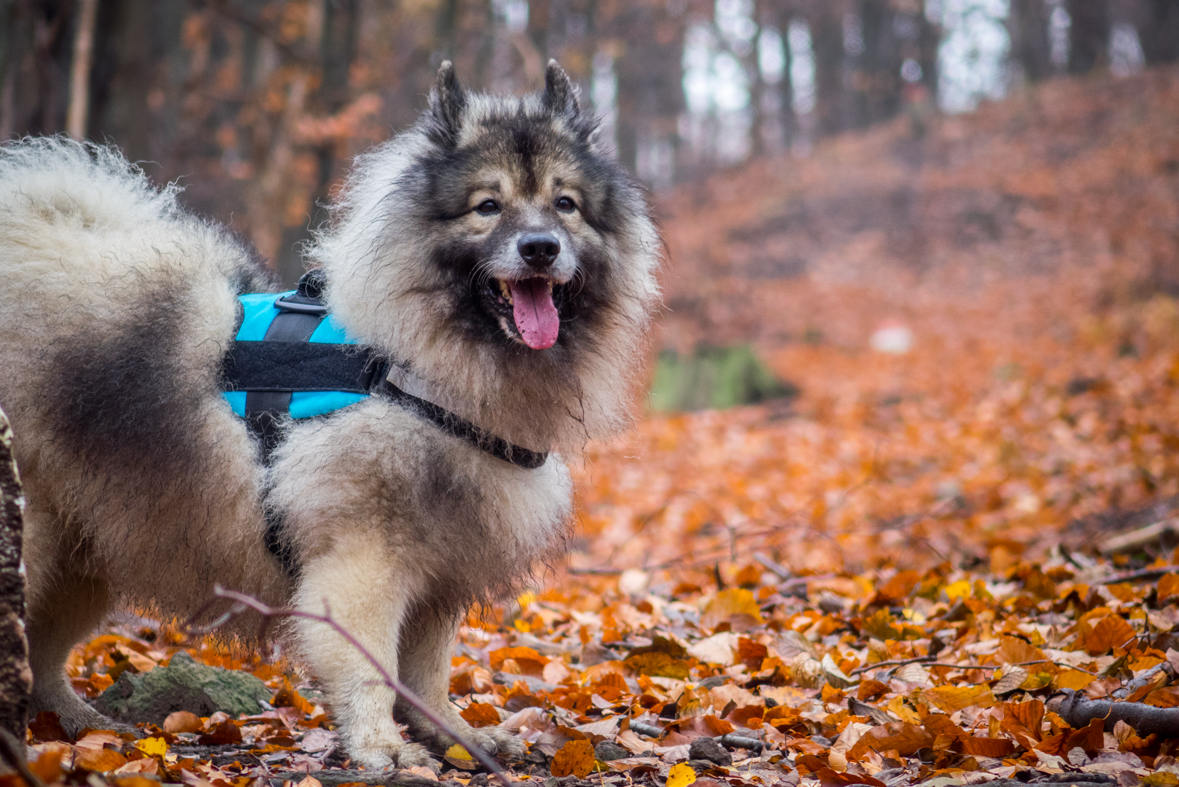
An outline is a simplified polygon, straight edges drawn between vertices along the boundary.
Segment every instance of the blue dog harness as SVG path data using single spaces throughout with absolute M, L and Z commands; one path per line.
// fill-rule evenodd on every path
M 374 354 L 349 337 L 321 300 L 324 281 L 320 270 L 303 275 L 296 291 L 238 295 L 242 318 L 232 347 L 223 364 L 224 395 L 234 412 L 243 418 L 260 441 L 267 460 L 281 439 L 280 426 L 282 416 L 298 419 L 322 416 L 367 399 L 384 376 L 385 365 Z
M 502 460 L 525 469 L 536 469 L 547 461 L 548 453 L 533 451 L 510 443 L 431 402 L 404 391 L 388 379 L 389 365 L 373 350 L 357 343 L 328 311 L 321 297 L 325 283 L 322 272 L 315 268 L 300 279 L 297 291 L 238 295 L 242 317 L 233 345 L 222 362 L 223 395 L 235 413 L 244 418 L 252 434 L 260 441 L 264 461 L 268 462 L 283 438 L 282 426 L 284 418 L 303 419 L 324 416 L 377 395 L 388 397 L 449 433 Z M 292 575 L 297 571 L 290 549 L 281 536 L 282 524 L 276 513 L 268 510 L 266 545 Z

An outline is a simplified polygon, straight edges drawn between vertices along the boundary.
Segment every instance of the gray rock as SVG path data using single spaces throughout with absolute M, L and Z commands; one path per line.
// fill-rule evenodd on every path
M 223 711 L 236 718 L 240 714 L 257 714 L 265 708 L 261 703 L 270 699 L 271 693 L 260 679 L 247 673 L 199 664 L 187 652 L 181 651 L 173 656 L 168 667 L 161 666 L 139 675 L 123 672 L 115 683 L 97 698 L 94 705 L 101 712 L 119 721 L 162 724 L 170 713 L 183 710 L 202 716 L 208 716 L 217 711 Z
M 595 756 L 598 760 L 605 761 L 609 761 L 627 758 L 631 756 L 630 752 L 620 745 L 611 741 L 604 740 L 595 745 Z
M 715 739 L 704 737 L 692 741 L 689 748 L 689 758 L 695 760 L 707 760 L 718 765 L 731 766 L 733 761 L 731 754 Z

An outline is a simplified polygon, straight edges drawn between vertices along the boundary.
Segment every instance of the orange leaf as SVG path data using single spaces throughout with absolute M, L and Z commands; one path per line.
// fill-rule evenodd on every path
M 893 640 L 900 639 L 901 631 L 893 625 L 891 615 L 886 607 L 882 607 L 871 615 L 863 618 L 861 625 L 862 630 L 873 638 L 881 640 Z
M 69 741 L 73 738 L 67 734 L 61 724 L 56 713 L 49 711 L 42 711 L 29 723 L 29 730 L 35 741 Z
M 966 733 L 946 715 L 930 713 L 923 719 L 922 726 L 936 739 L 940 737 L 949 742 L 965 737 Z
M 1001 640 L 1000 646 L 996 654 L 996 660 L 1001 664 L 1019 664 L 1034 661 L 1044 660 L 1045 656 L 1040 649 L 1021 639 L 1005 635 Z
M 223 745 L 236 743 L 240 743 L 242 739 L 241 731 L 232 721 L 226 720 L 212 726 L 208 733 L 201 735 L 198 740 L 199 745 Z
M 908 597 L 920 579 L 918 572 L 911 570 L 897 572 L 883 587 L 878 589 L 873 603 L 884 603 L 901 600 Z
M 675 658 L 665 653 L 657 652 L 650 652 L 630 656 L 623 661 L 624 665 L 639 675 L 662 677 L 684 680 L 688 678 L 690 673 L 690 665 L 687 661 Z
M 127 759 L 124 755 L 111 749 L 80 749 L 75 762 L 77 766 L 89 771 L 106 772 L 112 771 L 126 763 Z
M 1179 575 L 1172 573 L 1168 573 L 1159 579 L 1157 594 L 1159 602 L 1162 602 L 1178 594 L 1179 594 Z
M 985 685 L 963 687 L 947 686 L 924 690 L 925 695 L 928 700 L 946 713 L 950 713 L 970 706 L 989 707 L 995 705 L 995 699 L 989 687 Z
M 1003 704 L 1004 716 L 1001 723 L 1001 729 L 1010 734 L 1027 738 L 1033 741 L 1039 741 L 1042 737 L 1041 728 L 1044 715 L 1044 703 L 1039 700 L 1031 700 L 1023 703 L 1007 703 Z
M 115 776 L 111 782 L 118 787 L 157 787 L 160 783 L 158 780 L 149 778 L 145 776 L 131 775 Z
M 1161 708 L 1170 708 L 1179 706 L 1179 687 L 1166 687 L 1156 689 L 1147 694 L 1143 702 L 1148 705 Z
M 284 677 L 282 685 L 271 703 L 276 707 L 291 707 L 306 715 L 313 712 L 314 706 L 297 692 L 288 678 Z M 181 731 L 195 731 L 193 730 L 177 730 Z
M 468 707 L 460 712 L 460 716 L 466 721 L 474 727 L 482 727 L 498 725 L 500 722 L 500 717 L 495 707 L 486 703 L 472 702 Z
M 753 671 L 760 669 L 762 662 L 768 655 L 768 651 L 767 646 L 744 637 L 738 639 L 737 657 L 737 661 L 745 664 L 747 668 Z
M 870 776 L 837 772 L 829 767 L 824 767 L 819 769 L 815 775 L 819 780 L 822 787 L 843 787 L 844 785 L 863 784 L 875 787 L 885 787 L 884 783 Z
M 185 711 L 177 711 L 168 715 L 163 726 L 163 731 L 173 734 L 198 732 L 201 728 L 201 719 L 191 712 Z
M 554 777 L 559 778 L 571 775 L 584 778 L 590 774 L 593 769 L 595 761 L 593 744 L 587 740 L 573 740 L 567 742 L 555 753 L 551 765 L 551 772 Z
M 522 669 L 522 673 L 534 677 L 539 677 L 549 660 L 530 647 L 509 647 L 495 650 L 490 653 L 490 662 L 493 669 L 499 670 L 503 667 L 506 660 L 511 659 Z
M 725 720 L 719 719 L 714 715 L 705 715 L 702 720 L 705 725 L 713 737 L 728 734 L 733 732 L 734 728 L 733 724 Z
M 1012 740 L 1004 738 L 970 737 L 963 737 L 960 742 L 962 753 L 969 755 L 982 756 L 996 759 L 1006 757 L 1015 752 L 1016 746 Z
M 61 781 L 63 773 L 61 765 L 63 759 L 70 751 L 70 747 L 55 744 L 52 748 L 48 748 L 39 755 L 36 760 L 30 761 L 29 766 L 33 773 L 41 778 L 43 782 L 49 784 Z
M 892 722 L 888 724 L 872 728 L 859 739 L 848 753 L 848 760 L 860 760 L 868 750 L 880 752 L 894 749 L 902 756 L 908 756 L 923 748 L 929 747 L 934 742 L 934 736 L 922 728 L 907 722 Z
M 1110 615 L 1100 620 L 1085 639 L 1084 648 L 1091 656 L 1099 656 L 1108 653 L 1114 649 L 1124 647 L 1130 642 L 1137 637 L 1137 632 L 1124 620 L 1120 616 Z
M 1093 675 L 1073 669 L 1064 669 L 1053 678 L 1052 685 L 1053 689 L 1059 690 L 1064 689 L 1081 690 L 1097 679 Z
M 743 588 L 729 588 L 718 592 L 709 602 L 702 615 L 700 623 L 701 627 L 708 629 L 714 629 L 721 623 L 726 621 L 735 616 L 743 615 L 751 617 L 758 624 L 763 622 L 758 603 L 752 592 Z

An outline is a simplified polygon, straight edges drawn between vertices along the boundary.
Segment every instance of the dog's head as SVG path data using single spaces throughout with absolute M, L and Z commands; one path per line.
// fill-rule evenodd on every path
M 320 236 L 311 254 L 327 271 L 329 305 L 349 330 L 429 381 L 448 403 L 504 437 L 535 448 L 572 447 L 624 424 L 632 381 L 640 365 L 641 338 L 659 294 L 654 276 L 663 249 L 641 190 L 596 144 L 596 120 L 578 106 L 576 88 L 556 62 L 549 62 L 543 92 L 522 97 L 492 97 L 463 90 L 449 62 L 441 67 L 425 113 L 413 129 L 360 158 L 338 201 L 333 226 Z

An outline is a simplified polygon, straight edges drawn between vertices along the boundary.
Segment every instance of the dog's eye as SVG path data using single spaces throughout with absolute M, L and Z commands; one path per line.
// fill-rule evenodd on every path
M 567 196 L 562 196 L 556 200 L 555 207 L 559 210 L 565 212 L 571 212 L 576 208 L 576 204 L 573 199 Z
M 489 199 L 487 199 L 478 204 L 475 209 L 478 214 L 486 216 L 500 212 L 500 207 L 496 201 Z

